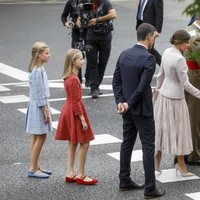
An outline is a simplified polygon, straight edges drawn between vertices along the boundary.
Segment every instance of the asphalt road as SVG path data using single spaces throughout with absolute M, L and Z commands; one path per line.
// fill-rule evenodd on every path
M 127 192 L 118 192 L 118 180 L 119 162 L 113 153 L 118 153 L 120 149 L 120 145 L 122 138 L 122 121 L 120 116 L 116 112 L 116 107 L 112 93 L 111 87 L 112 77 L 117 58 L 122 50 L 132 46 L 136 42 L 135 23 L 135 16 L 138 1 L 112 1 L 118 15 L 114 23 L 115 28 L 113 33 L 112 52 L 106 71 L 103 83 L 103 88 L 104 96 L 96 100 L 94 100 L 88 97 L 89 90 L 83 89 L 85 105 L 89 115 L 92 126 L 99 144 L 95 143 L 90 147 L 87 162 L 87 174 L 99 180 L 98 185 L 90 187 L 81 186 L 74 184 L 67 184 L 63 181 L 66 174 L 66 159 L 67 143 L 55 141 L 53 133 L 49 134 L 41 155 L 41 164 L 47 168 L 53 170 L 53 175 L 47 180 L 38 180 L 27 178 L 27 168 L 29 161 L 29 137 L 25 132 L 24 128 L 25 122 L 25 114 L 17 109 L 23 109 L 27 107 L 27 102 L 23 95 L 28 98 L 28 91 L 27 82 L 19 80 L 15 68 L 27 73 L 28 64 L 30 59 L 31 47 L 35 41 L 44 41 L 50 46 L 51 56 L 49 63 L 45 66 L 51 85 L 50 89 L 51 93 L 51 107 L 59 111 L 64 103 L 65 93 L 60 79 L 62 74 L 65 52 L 70 48 L 71 38 L 67 31 L 62 25 L 60 17 L 65 4 L 60 1 L 51 1 L 51 3 L 33 3 L 30 1 L 14 1 L 10 0 L 10 4 L 0 4 L 0 121 L 0 200 L 41 200 L 45 199 L 54 200 L 61 200 L 65 199 L 70 200 L 118 200 L 122 199 L 131 200 L 139 200 L 143 199 L 143 190 L 138 190 Z M 172 158 L 164 154 L 162 165 L 163 173 L 162 180 L 158 178 L 157 186 L 166 189 L 166 195 L 161 199 L 166 200 L 179 200 L 200 199 L 200 196 L 190 198 L 185 194 L 200 192 L 199 186 L 200 182 L 198 178 L 200 174 L 199 166 L 189 166 L 189 170 L 197 176 L 194 180 L 184 180 L 179 177 L 176 177 Z M 162 53 L 165 48 L 169 46 L 169 38 L 175 30 L 185 28 L 190 18 L 180 14 L 190 0 L 179 3 L 173 0 L 164 0 L 165 7 L 164 24 L 162 33 L 156 42 L 156 48 Z M 144 179 L 142 162 L 140 158 L 132 163 L 132 178 L 136 181 L 142 183 Z M 5 75 L 2 71 L 1 64 L 13 67 L 14 75 L 9 74 Z M 141 152 L 141 145 L 138 139 L 134 149 L 136 154 Z M 55 113 L 52 118 L 56 125 L 59 116 L 59 113 Z M 19 102 L 8 103 L 7 100 L 16 100 L 19 96 Z M 0 3 L 5 1 L 0 0 Z

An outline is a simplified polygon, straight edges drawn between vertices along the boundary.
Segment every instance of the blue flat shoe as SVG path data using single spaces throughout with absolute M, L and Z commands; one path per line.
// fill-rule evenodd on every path
M 51 175 L 52 173 L 53 172 L 45 169 L 40 169 L 42 168 L 38 169 L 43 173 L 48 174 L 46 175 Z
M 46 179 L 44 178 L 49 178 L 49 175 L 44 173 L 39 170 L 38 170 L 34 172 L 32 171 L 28 171 L 28 177 L 37 178 Z

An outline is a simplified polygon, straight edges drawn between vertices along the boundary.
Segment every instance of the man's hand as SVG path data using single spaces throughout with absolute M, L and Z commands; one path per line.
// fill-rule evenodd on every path
M 66 27 L 70 29 L 72 29 L 74 25 L 75 24 L 71 21 L 67 21 L 65 24 Z
M 128 108 L 128 104 L 125 102 L 121 103 L 120 102 L 117 106 L 117 110 L 119 114 L 123 114 L 127 112 Z

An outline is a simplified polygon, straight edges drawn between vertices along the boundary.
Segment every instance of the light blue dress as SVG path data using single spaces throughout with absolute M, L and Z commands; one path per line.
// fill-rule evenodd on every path
M 35 134 L 39 135 L 40 134 L 44 134 L 53 131 L 51 119 L 49 123 L 45 124 L 44 121 L 44 115 L 42 110 L 41 107 L 46 105 L 48 108 L 50 113 L 50 109 L 48 99 L 50 96 L 47 74 L 46 73 L 44 67 L 37 68 L 35 67 L 29 75 L 29 91 L 30 99 L 26 115 L 26 132 L 31 134 Z

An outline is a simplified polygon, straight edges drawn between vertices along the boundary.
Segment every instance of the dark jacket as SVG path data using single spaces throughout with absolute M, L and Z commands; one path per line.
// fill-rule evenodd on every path
M 146 116 L 153 116 L 152 93 L 151 85 L 151 81 L 155 71 L 156 66 L 156 62 L 154 56 L 150 54 L 146 48 L 140 45 L 135 45 L 135 46 L 122 52 L 118 60 L 114 74 L 113 81 L 113 88 L 115 99 L 117 104 L 121 102 L 127 102 L 129 106 L 129 110 L 132 114 Z
M 157 32 L 161 33 L 162 29 L 163 21 L 163 0 L 148 0 L 148 1 L 145 7 L 143 14 L 143 21 L 144 23 L 148 23 L 152 25 L 156 28 Z M 141 23 L 141 21 L 137 20 L 136 29 Z M 139 3 L 136 17 L 138 14 L 140 3 Z

